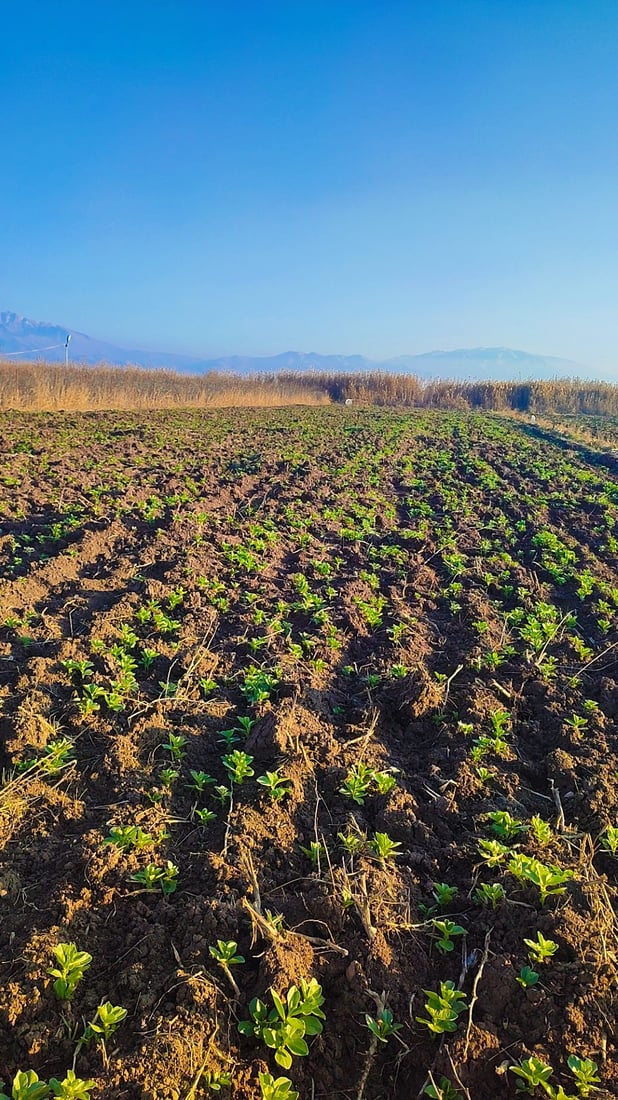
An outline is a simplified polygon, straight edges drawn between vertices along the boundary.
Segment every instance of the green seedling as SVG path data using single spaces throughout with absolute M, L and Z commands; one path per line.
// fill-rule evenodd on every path
M 433 1034 L 441 1034 L 455 1032 L 457 1025 L 457 1018 L 459 1014 L 466 1010 L 465 995 L 456 989 L 452 981 L 440 982 L 439 992 L 424 990 L 427 1000 L 424 1007 L 428 1017 L 416 1017 L 417 1022 L 421 1023 L 429 1029 Z
M 254 775 L 254 771 L 251 765 L 253 762 L 253 757 L 239 750 L 233 750 L 231 753 L 222 757 L 222 762 L 228 773 L 231 784 L 241 785 L 245 779 Z
M 400 854 L 401 843 L 393 841 L 386 833 L 376 832 L 373 839 L 369 842 L 369 846 L 375 858 L 384 866 L 387 861 L 393 859 Z
M 341 832 L 337 834 L 343 848 L 351 856 L 364 853 L 367 847 L 367 836 L 359 827 L 356 821 L 353 819 L 353 826 L 350 825 L 345 833 Z
M 574 714 L 569 718 L 565 720 L 565 724 L 571 728 L 576 735 L 580 733 L 588 724 L 588 718 Z
M 73 679 L 85 680 L 93 674 L 94 670 L 94 665 L 90 660 L 86 659 L 79 660 L 73 659 L 68 659 L 61 662 L 69 675 Z
M 486 884 L 484 883 L 479 885 L 474 892 L 473 898 L 478 904 L 495 909 L 499 903 L 506 899 L 506 893 L 503 886 L 498 883 Z
M 551 1096 L 551 1086 L 548 1087 L 549 1080 L 553 1073 L 553 1067 L 533 1055 L 529 1058 L 521 1060 L 517 1065 L 509 1066 L 510 1071 L 518 1077 L 517 1086 L 518 1091 L 532 1094 L 537 1087 L 541 1087 Z
M 160 782 L 166 789 L 170 790 L 178 779 L 180 774 L 178 770 L 173 768 L 163 768 L 160 773 Z
M 514 839 L 527 831 L 527 826 L 516 819 L 507 811 L 495 811 L 485 815 L 490 824 L 490 830 L 502 841 L 508 841 Z
M 53 948 L 53 952 L 57 965 L 46 972 L 57 979 L 53 984 L 54 991 L 59 1000 L 71 1000 L 77 986 L 92 962 L 92 956 L 84 951 L 79 951 L 75 944 L 69 943 L 60 943 Z
M 275 1079 L 271 1074 L 259 1072 L 258 1076 L 261 1093 L 261 1100 L 298 1100 L 300 1094 L 293 1089 L 293 1085 L 289 1078 L 281 1076 Z
M 434 919 L 430 920 L 434 930 L 434 941 L 437 948 L 440 952 L 444 954 L 452 952 L 455 946 L 452 937 L 466 934 L 466 930 L 461 926 L 447 919 Z
M 199 808 L 193 808 L 193 816 L 199 823 L 201 827 L 206 827 L 217 819 L 217 814 L 205 808 L 197 809 Z
M 350 798 L 359 805 L 363 805 L 370 792 L 371 785 L 374 779 L 374 770 L 361 762 L 351 767 L 340 789 L 340 793 Z
M 68 1070 L 66 1077 L 61 1081 L 55 1078 L 51 1078 L 49 1084 L 52 1091 L 52 1095 L 60 1100 L 90 1100 L 90 1090 L 96 1086 L 95 1080 L 85 1080 L 78 1078 L 73 1070 Z
M 482 786 L 487 785 L 495 775 L 494 771 L 492 769 L 482 766 L 480 766 L 475 769 L 477 777 Z
M 83 684 L 81 691 L 83 692 L 77 703 L 78 708 L 83 716 L 87 717 L 100 711 L 100 703 L 97 701 L 102 698 L 106 698 L 105 690 L 99 685 L 93 683 Z
M 325 846 L 321 842 L 311 841 L 308 847 L 299 846 L 301 851 L 306 855 L 314 867 L 319 868 L 321 859 L 327 854 Z
M 276 673 L 269 673 L 255 666 L 251 665 L 245 674 L 244 678 L 244 682 L 241 689 L 246 699 L 249 703 L 255 704 L 267 701 L 271 696 L 280 682 Z
M 216 946 L 209 946 L 209 952 L 222 969 L 229 981 L 234 991 L 236 997 L 240 997 L 240 990 L 231 972 L 230 967 L 245 963 L 245 958 L 237 953 L 238 944 L 234 941 L 226 941 L 218 940 Z
M 167 598 L 167 603 L 170 610 L 174 610 L 178 606 L 182 604 L 186 593 L 186 591 L 183 586 L 179 586 L 169 594 Z
M 537 843 L 541 846 L 546 846 L 552 842 L 553 835 L 550 823 L 546 821 L 538 815 L 534 815 L 530 821 L 530 830 Z
M 320 1007 L 324 1002 L 320 986 L 314 978 L 308 982 L 301 978 L 300 987 L 291 986 L 284 1002 L 274 989 L 270 990 L 275 1009 L 269 1011 L 266 1005 L 258 999 L 252 1000 L 249 1006 L 251 1019 L 242 1021 L 238 1025 L 238 1029 L 242 1034 L 261 1038 L 267 1046 L 275 1050 L 275 1061 L 285 1069 L 290 1068 L 293 1056 L 306 1056 L 309 1050 L 305 1037 L 320 1034 L 323 1028 L 324 1013 Z
M 534 884 L 539 890 L 542 905 L 550 897 L 557 896 L 565 893 L 566 888 L 565 883 L 573 878 L 573 872 L 553 865 L 546 865 L 537 860 L 522 853 L 518 854 L 512 857 L 508 865 L 508 871 L 521 882 Z
M 49 741 L 39 762 L 41 768 L 44 773 L 52 776 L 57 774 L 70 763 L 74 754 L 74 749 L 73 742 L 68 738 L 60 738 Z
M 220 731 L 220 732 L 217 738 L 217 742 L 225 744 L 228 748 L 240 741 L 239 730 L 235 727 L 231 728 Z
M 149 863 L 144 868 L 130 876 L 131 880 L 143 885 L 148 892 L 154 892 L 158 886 L 165 895 L 169 895 L 176 891 L 179 868 L 170 861 L 167 861 L 166 867 L 161 867 L 153 863 Z
M 215 1092 L 219 1092 L 225 1088 L 230 1088 L 232 1084 L 232 1074 L 228 1071 L 222 1071 L 210 1070 L 205 1073 L 202 1079 L 203 1083 L 208 1090 Z
M 540 975 L 529 967 L 524 965 L 520 971 L 519 975 L 516 977 L 516 981 L 524 988 L 529 988 L 535 985 L 539 980 Z
M 529 955 L 533 962 L 541 964 L 548 961 L 558 950 L 558 944 L 551 940 L 545 938 L 540 931 L 537 931 L 537 940 L 528 939 L 524 939 L 524 942 L 529 949 Z
M 462 1094 L 453 1086 L 451 1081 L 447 1077 L 441 1076 L 439 1083 L 431 1083 L 425 1087 L 423 1094 L 433 1100 L 462 1100 Z
M 249 736 L 253 728 L 258 721 L 248 716 L 237 717 L 237 728 L 245 737 Z
M 102 841 L 106 845 L 115 845 L 124 851 L 139 850 L 155 843 L 155 841 L 152 835 L 143 831 L 141 827 L 129 826 L 115 826 L 110 828 L 110 834 Z
M 179 763 L 186 757 L 185 747 L 187 743 L 187 737 L 181 734 L 177 735 L 170 733 L 167 741 L 163 746 L 170 754 L 174 762 Z
M 0 1092 L 0 1100 L 43 1100 L 48 1094 L 49 1090 L 49 1086 L 47 1082 L 40 1080 L 36 1072 L 32 1070 L 26 1071 L 18 1071 L 13 1079 L 10 1098 L 4 1091 Z M 4 1082 L 0 1080 L 0 1089 L 4 1089 Z
M 480 857 L 491 867 L 496 867 L 507 861 L 512 854 L 511 850 L 505 845 L 496 840 L 486 840 L 482 839 L 478 841 L 478 849 Z
M 374 771 L 373 780 L 378 793 L 382 795 L 389 793 L 396 785 L 397 781 L 395 777 L 391 772 L 381 771 Z
M 95 1016 L 87 1025 L 80 1041 L 81 1044 L 87 1044 L 93 1039 L 101 1043 L 108 1041 L 127 1016 L 127 1010 L 120 1006 L 115 1006 L 109 1001 L 98 1006 Z
M 204 771 L 190 770 L 191 782 L 186 785 L 190 788 L 193 789 L 199 793 L 202 793 L 210 785 L 215 785 L 217 780 Z
M 217 682 L 211 678 L 207 677 L 203 677 L 198 681 L 200 689 L 207 698 L 217 690 L 218 686 Z
M 142 650 L 140 658 L 140 663 L 147 672 L 152 666 L 159 655 L 157 650 L 146 647 L 145 646 Z
M 618 827 L 616 826 L 609 825 L 599 839 L 600 847 L 614 856 L 618 853 Z
M 375 1018 L 368 1014 L 365 1015 L 365 1024 L 380 1043 L 387 1043 L 390 1037 L 402 1029 L 403 1025 L 395 1022 L 393 1014 L 389 1009 L 385 1008 L 380 1010 Z
M 231 799 L 231 790 L 223 785 L 218 785 L 213 788 L 213 797 L 219 802 L 222 807 Z
M 588 1097 L 592 1091 L 598 1091 L 593 1087 L 601 1081 L 597 1073 L 598 1066 L 595 1062 L 587 1058 L 583 1059 L 576 1055 L 572 1055 L 567 1058 L 567 1063 L 575 1080 L 580 1097 Z
M 289 793 L 293 782 L 287 777 L 279 775 L 279 769 L 273 772 L 266 772 L 264 775 L 257 777 L 256 782 L 265 788 L 273 801 L 279 801 Z
M 159 681 L 159 688 L 161 689 L 161 693 L 164 698 L 174 698 L 178 692 L 179 682 L 168 680 L 163 681 Z M 182 760 L 186 754 L 181 752 L 174 756 L 174 759 Z M 165 745 L 163 746 L 169 749 L 170 745 Z
M 446 909 L 454 900 L 458 893 L 458 887 L 453 885 L 449 885 L 445 883 L 433 882 L 433 889 L 432 894 L 437 904 L 440 909 Z

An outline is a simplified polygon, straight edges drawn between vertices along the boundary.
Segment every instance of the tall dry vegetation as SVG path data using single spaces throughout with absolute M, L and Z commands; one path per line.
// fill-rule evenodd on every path
M 135 367 L 90 366 L 0 362 L 0 407 L 29 411 L 93 411 L 107 409 L 150 409 L 176 407 L 273 406 L 293 404 L 318 405 L 349 400 L 361 404 L 436 407 L 550 415 L 618 415 L 618 387 L 608 383 L 567 380 L 512 382 L 421 381 L 417 376 L 373 372 L 360 374 L 286 373 L 246 377 L 214 373 L 192 376 L 165 370 L 148 370 Z
M 166 370 L 147 370 L 136 367 L 88 366 L 35 363 L 12 364 L 0 361 L 0 407 L 28 411 L 76 411 L 160 409 L 175 407 L 276 406 L 294 404 L 327 404 L 331 399 L 321 388 L 312 386 L 303 379 L 242 378 L 238 376 L 212 373 L 196 376 L 189 376 Z

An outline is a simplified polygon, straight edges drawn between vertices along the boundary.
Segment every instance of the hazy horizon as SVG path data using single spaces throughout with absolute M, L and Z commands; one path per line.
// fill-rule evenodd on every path
M 574 0 L 488 4 L 482 0 L 391 3 L 264 0 L 263 4 L 158 1 L 86 7 L 74 0 L 28 0 L 4 12 L 0 80 L 5 106 L 2 129 L 7 167 L 0 184 L 5 216 L 0 305 L 119 345 L 181 354 L 269 356 L 290 349 L 384 360 L 442 349 L 502 346 L 577 361 L 606 376 L 618 363 L 617 147 L 612 137 L 618 94 L 618 8 L 602 0 L 587 8 Z

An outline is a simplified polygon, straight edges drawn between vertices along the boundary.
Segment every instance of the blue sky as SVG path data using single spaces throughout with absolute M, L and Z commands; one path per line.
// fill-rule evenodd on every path
M 611 0 L 252 0 L 128 0 L 103 2 L 24 0 L 0 6 L 1 200 L 0 307 L 69 326 L 124 345 L 210 354 L 268 354 L 290 348 L 385 357 L 440 348 L 497 344 L 564 356 L 607 370 L 618 364 L 618 6 Z

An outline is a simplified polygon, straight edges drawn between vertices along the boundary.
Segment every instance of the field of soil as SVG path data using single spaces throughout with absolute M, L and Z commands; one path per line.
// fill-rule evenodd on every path
M 518 1096 L 518 1081 L 536 1097 L 618 1096 L 618 725 L 618 472 L 595 448 L 492 415 L 339 408 L 134 413 L 0 414 L 0 1073 L 8 1096 L 18 1071 L 67 1082 L 70 1068 L 86 1085 L 54 1094 L 103 1100 L 292 1099 L 292 1089 L 266 1092 L 266 1073 L 289 1078 L 301 1100 L 493 1100 Z M 285 1048 L 281 1066 L 249 1006 L 321 986 L 323 1029 L 306 1030 L 307 1054 Z M 68 1000 L 53 985 L 59 943 L 92 956 Z M 107 1001 L 124 1010 L 106 1038 L 88 1026 Z

